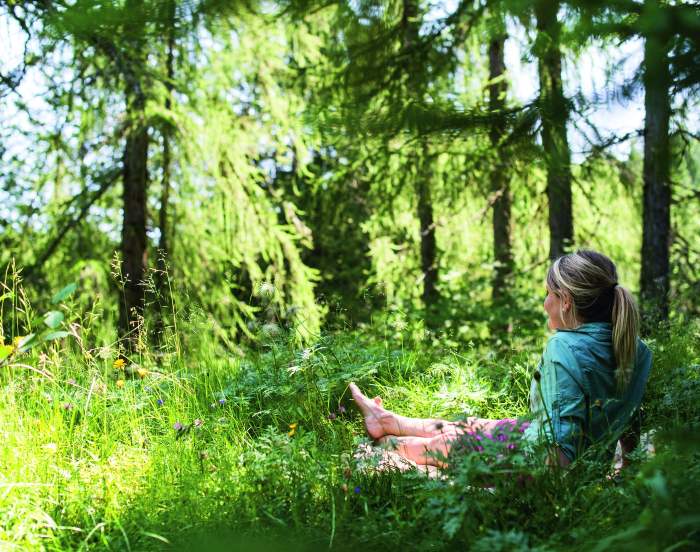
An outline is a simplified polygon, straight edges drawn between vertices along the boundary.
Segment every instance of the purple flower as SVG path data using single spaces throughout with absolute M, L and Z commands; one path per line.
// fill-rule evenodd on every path
M 336 415 L 334 412 L 332 412 L 328 415 L 328 419 L 332 421 L 336 419 L 337 416 Z
M 218 402 L 220 406 L 224 406 L 226 403 L 226 399 L 224 398 L 222 398 L 218 400 Z
M 157 405 L 159 406 L 163 406 L 164 402 L 165 401 L 161 398 L 160 397 L 157 401 Z
M 361 487 L 360 486 L 356 486 L 354 489 L 354 493 L 356 494 L 360 494 L 361 490 Z
M 516 448 L 516 447 L 515 443 L 509 443 L 507 446 L 508 449 L 511 450 L 515 450 Z
M 341 404 L 338 408 L 338 413 L 342 415 L 346 413 L 346 408 L 342 405 Z
M 182 423 L 178 421 L 173 426 L 174 429 L 178 432 L 182 431 L 184 428 L 184 427 Z
M 505 434 L 501 433 L 496 436 L 496 439 L 501 442 L 505 442 L 507 440 L 507 436 Z

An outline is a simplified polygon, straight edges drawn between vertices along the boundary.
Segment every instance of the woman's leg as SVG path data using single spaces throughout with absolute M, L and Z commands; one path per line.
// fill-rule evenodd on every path
M 447 466 L 445 461 L 448 456 L 454 440 L 459 436 L 455 434 L 443 434 L 432 437 L 402 437 L 386 436 L 379 440 L 387 446 L 389 450 L 394 452 L 418 465 L 442 467 Z
M 380 399 L 371 399 L 365 396 L 353 382 L 349 386 L 353 399 L 363 415 L 367 432 L 372 439 L 379 439 L 387 435 L 400 436 L 409 436 L 425 438 L 439 437 L 446 434 L 454 434 L 458 432 L 463 432 L 471 428 L 472 420 L 478 420 L 472 417 L 465 422 L 454 422 L 438 419 L 426 419 L 405 417 L 394 413 L 384 408 Z

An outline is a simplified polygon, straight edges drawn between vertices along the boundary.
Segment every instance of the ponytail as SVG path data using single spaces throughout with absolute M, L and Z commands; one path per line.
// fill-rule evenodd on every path
M 619 390 L 622 391 L 630 381 L 634 364 L 640 321 L 639 310 L 633 297 L 629 291 L 618 284 L 617 270 L 611 259 L 596 251 L 582 249 L 559 258 L 554 261 L 547 274 L 547 285 L 550 289 L 568 294 L 572 299 L 571 315 L 575 321 L 612 323 L 612 344 L 616 365 L 616 378 Z
M 631 293 L 624 287 L 616 285 L 614 291 L 614 296 L 612 312 L 612 343 L 617 366 L 616 375 L 619 390 L 625 389 L 631 378 L 633 365 L 635 359 L 640 320 L 638 307 Z

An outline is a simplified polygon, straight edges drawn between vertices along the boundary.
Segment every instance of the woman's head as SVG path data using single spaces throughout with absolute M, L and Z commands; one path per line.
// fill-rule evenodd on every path
M 549 315 L 549 325 L 551 329 L 564 328 L 574 328 L 584 322 L 608 322 L 612 324 L 613 344 L 617 367 L 617 382 L 623 387 L 629 380 L 635 355 L 639 323 L 639 313 L 634 299 L 629 291 L 618 284 L 617 270 L 614 264 L 606 255 L 590 250 L 579 250 L 556 259 L 548 271 L 547 280 L 548 295 L 545 301 L 545 309 Z

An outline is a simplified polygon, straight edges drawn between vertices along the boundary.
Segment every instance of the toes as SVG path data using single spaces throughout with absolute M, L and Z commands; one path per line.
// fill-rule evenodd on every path
M 376 396 L 373 400 L 376 405 L 381 407 L 382 405 L 383 407 L 383 402 L 381 398 L 382 397 Z

